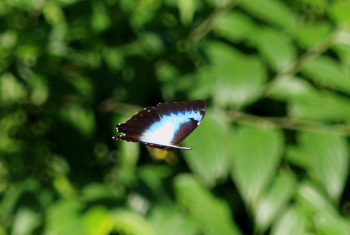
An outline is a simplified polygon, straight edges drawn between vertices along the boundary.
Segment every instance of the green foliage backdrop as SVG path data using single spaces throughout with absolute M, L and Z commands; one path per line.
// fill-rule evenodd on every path
M 0 234 L 23 235 L 37 234 L 58 235 L 105 235 L 110 234 L 141 235 L 241 235 L 245 234 L 298 235 L 350 235 L 350 195 L 349 164 L 350 108 L 350 0 L 150 0 L 1 0 L 0 7 Z M 191 100 L 202 99 L 207 102 L 207 114 L 200 127 L 185 141 L 185 145 L 193 147 L 192 151 L 161 152 L 133 143 L 116 142 L 110 138 L 116 134 L 115 126 L 146 106 L 155 106 L 159 102 Z

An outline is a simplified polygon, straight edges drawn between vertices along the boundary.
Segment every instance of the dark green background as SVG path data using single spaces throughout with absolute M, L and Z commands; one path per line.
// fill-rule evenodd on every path
M 140 235 L 223 235 L 258 234 L 287 235 L 348 235 L 350 230 L 349 137 L 350 130 L 350 2 L 346 0 L 243 0 L 239 1 L 191 0 L 107 0 L 103 1 L 63 0 L 32 1 L 26 0 L 2 0 L 0 6 L 0 235 L 60 234 L 89 235 L 125 234 Z M 195 149 L 191 151 L 159 152 L 136 143 L 115 142 L 111 137 L 119 134 L 114 130 L 117 123 L 124 122 L 139 110 L 163 102 L 182 101 L 201 99 L 207 101 L 207 114 L 200 127 L 182 143 Z

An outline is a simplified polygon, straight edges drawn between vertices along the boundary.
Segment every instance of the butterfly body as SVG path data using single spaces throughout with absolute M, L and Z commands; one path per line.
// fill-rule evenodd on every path
M 179 149 L 188 150 L 192 149 L 178 144 L 187 137 L 201 122 L 205 115 L 206 107 L 205 101 L 199 100 L 196 101 L 166 103 L 161 103 L 156 107 L 148 107 L 136 114 L 124 123 L 118 124 L 116 129 L 123 134 L 114 138 L 118 140 L 143 143 L 150 147 L 152 147 L 169 150 Z

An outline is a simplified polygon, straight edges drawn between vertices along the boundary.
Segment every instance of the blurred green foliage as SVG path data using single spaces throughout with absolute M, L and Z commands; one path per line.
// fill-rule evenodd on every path
M 283 235 L 350 235 L 350 191 L 349 168 L 350 104 L 350 0 L 204 0 L 89 0 L 1 0 L 0 6 L 0 235 L 60 234 L 99 235 L 115 234 L 136 235 L 223 235 L 260 234 Z M 135 143 L 114 142 L 110 137 L 117 134 L 114 127 L 144 107 L 167 101 L 180 101 L 202 99 L 207 102 L 207 115 L 200 127 L 185 141 L 187 146 L 195 147 L 193 151 L 179 151 L 163 154 Z

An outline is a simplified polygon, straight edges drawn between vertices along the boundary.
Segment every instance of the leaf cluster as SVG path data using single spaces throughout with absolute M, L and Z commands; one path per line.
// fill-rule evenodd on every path
M 110 234 L 141 235 L 169 234 L 194 235 L 232 235 L 251 234 L 292 235 L 348 235 L 350 230 L 349 136 L 350 132 L 350 2 L 346 0 L 224 0 L 138 0 L 50 0 L 46 1 L 2 0 L 0 7 L 0 235 L 59 234 L 105 235 Z M 116 134 L 114 127 L 144 107 L 167 101 L 180 101 L 201 99 L 207 101 L 207 114 L 200 127 L 186 139 L 184 145 L 194 147 L 194 151 L 166 152 L 146 148 L 134 143 L 115 142 L 110 138 Z

